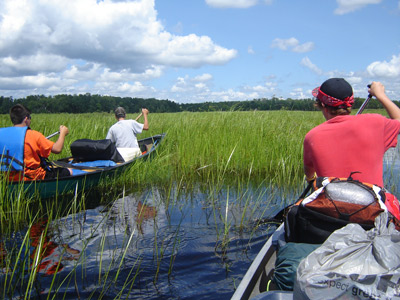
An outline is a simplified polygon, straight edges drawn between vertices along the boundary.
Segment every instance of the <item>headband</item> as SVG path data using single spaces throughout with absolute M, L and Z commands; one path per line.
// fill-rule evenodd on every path
M 340 99 L 335 98 L 326 94 L 322 91 L 321 90 L 319 86 L 312 91 L 313 96 L 320 100 L 323 103 L 329 106 L 340 108 L 346 108 L 351 107 L 354 102 L 354 95 L 349 96 L 342 100 Z

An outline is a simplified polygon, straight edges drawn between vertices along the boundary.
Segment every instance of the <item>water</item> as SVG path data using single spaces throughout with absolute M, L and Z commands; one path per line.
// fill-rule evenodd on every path
M 384 162 L 383 167 L 384 165 L 383 171 L 384 169 L 384 176 L 383 174 L 384 180 L 385 188 L 389 190 L 391 193 L 395 194 L 398 199 L 400 199 L 400 180 L 399 182 L 400 174 L 400 140 L 396 147 L 397 148 L 392 148 L 388 150 L 385 154 L 383 162 Z
M 50 296 L 58 299 L 229 299 L 256 255 L 275 228 L 274 224 L 268 223 L 257 226 L 256 220 L 271 216 L 295 199 L 299 191 L 285 192 L 269 187 L 246 187 L 237 192 L 226 188 L 218 190 L 200 187 L 187 191 L 179 186 L 166 190 L 154 187 L 139 193 L 130 193 L 112 201 L 107 205 L 99 206 L 55 220 L 48 224 L 44 220 L 34 225 L 30 234 L 31 247 L 22 254 L 21 262 L 29 255 L 31 265 L 37 265 L 39 272 L 30 295 L 32 299 L 44 299 Z M 398 196 L 400 168 L 399 150 L 394 148 L 385 155 L 384 164 L 385 186 Z M 46 249 L 39 260 L 34 254 L 41 243 Z M 26 232 L 15 233 L 14 242 L 21 244 Z M 14 296 L 25 293 L 25 288 L 14 292 Z M 0 270 L 0 277 L 6 275 L 6 269 Z
M 57 294 L 56 299 L 118 299 L 194 299 L 229 299 L 255 256 L 275 228 L 275 224 L 264 224 L 257 226 L 255 220 L 271 216 L 281 209 L 284 196 L 278 191 L 268 188 L 249 189 L 238 192 L 225 189 L 218 191 L 197 188 L 188 192 L 176 187 L 170 192 L 155 187 L 140 193 L 132 193 L 116 199 L 106 206 L 99 206 L 52 221 L 47 230 L 45 221 L 35 224 L 30 235 L 31 245 L 28 254 L 34 262 L 36 249 L 42 242 L 46 248 L 42 258 L 37 260 L 39 271 L 31 297 L 43 298 Z M 16 235 L 22 241 L 25 231 Z M 57 293 L 53 292 L 57 286 Z

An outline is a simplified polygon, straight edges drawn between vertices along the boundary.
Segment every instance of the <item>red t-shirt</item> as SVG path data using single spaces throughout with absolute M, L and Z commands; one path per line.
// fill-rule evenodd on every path
M 397 139 L 400 129 L 400 121 L 389 119 L 377 114 L 364 114 L 362 115 L 351 115 L 337 116 L 323 123 L 309 131 L 306 136 L 304 142 L 304 165 L 314 168 L 318 176 L 349 177 L 352 172 L 361 172 L 352 175 L 352 178 L 365 182 L 383 186 L 383 157 L 386 151 L 391 147 L 395 147 L 397 143 Z

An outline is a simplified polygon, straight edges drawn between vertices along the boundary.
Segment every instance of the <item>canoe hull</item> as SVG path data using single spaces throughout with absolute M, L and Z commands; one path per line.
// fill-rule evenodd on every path
M 49 198 L 58 195 L 75 192 L 86 191 L 97 186 L 102 179 L 114 177 L 122 173 L 134 163 L 139 160 L 143 160 L 147 159 L 155 153 L 166 134 L 160 134 L 144 139 L 138 141 L 139 145 L 146 144 L 153 144 L 152 148 L 144 154 L 130 161 L 119 164 L 113 167 L 108 167 L 103 169 L 59 179 L 55 179 L 35 181 L 28 181 L 8 184 L 11 193 L 19 193 L 23 191 L 28 195 L 39 194 L 41 198 Z M 59 161 L 67 160 L 68 158 L 62 159 Z

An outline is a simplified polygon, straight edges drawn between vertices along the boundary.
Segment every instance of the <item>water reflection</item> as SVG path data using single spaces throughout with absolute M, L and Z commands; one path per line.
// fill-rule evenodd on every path
M 79 258 L 80 251 L 72 248 L 67 244 L 60 244 L 53 240 L 53 238 L 47 230 L 47 220 L 43 220 L 31 226 L 29 233 L 31 241 L 31 245 L 32 249 L 30 257 L 34 268 L 36 268 L 36 272 L 45 276 L 49 276 L 61 271 L 64 267 L 63 261 L 76 260 Z
M 49 224 L 43 221 L 33 225 L 30 232 L 31 246 L 27 257 L 38 266 L 39 274 L 35 281 L 35 288 L 30 298 L 40 295 L 68 299 L 115 299 L 120 297 L 126 299 L 229 299 L 255 256 L 275 227 L 270 224 L 256 225 L 255 220 L 271 216 L 296 199 L 303 189 L 285 191 L 272 187 L 246 187 L 236 190 L 225 188 L 218 190 L 202 186 L 186 191 L 178 185 L 166 188 L 151 188 L 143 192 L 125 195 L 106 205 L 96 207 L 55 220 Z M 397 195 L 400 174 L 399 151 L 395 149 L 387 153 L 384 160 L 385 186 Z M 0 244 L 0 267 L 6 253 L 6 246 Z M 5 267 L 0 275 L 0 284 L 7 271 Z M 17 240 L 21 244 L 25 233 L 21 232 Z
M 252 220 L 271 214 L 281 206 L 282 195 L 273 189 L 245 190 L 234 192 L 226 188 L 218 191 L 198 188 L 187 193 L 176 187 L 166 189 L 154 188 L 138 193 L 133 193 L 117 199 L 108 205 L 101 206 L 55 220 L 48 224 L 44 220 L 32 226 L 30 233 L 31 245 L 28 257 L 37 264 L 41 275 L 36 278 L 31 296 L 52 296 L 57 293 L 57 298 L 72 299 L 114 299 L 120 297 L 128 299 L 189 299 L 194 298 L 229 299 L 240 279 L 268 236 L 274 229 L 267 224 L 256 227 Z M 19 242 L 22 243 L 23 231 Z

